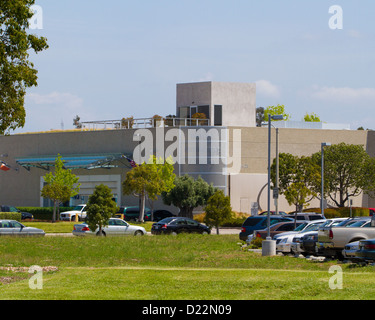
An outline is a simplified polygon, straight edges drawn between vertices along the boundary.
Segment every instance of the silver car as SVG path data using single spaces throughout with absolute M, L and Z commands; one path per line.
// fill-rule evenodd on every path
M 3 236 L 44 236 L 45 232 L 42 230 L 37 228 L 31 227 L 27 227 L 15 220 L 0 220 L 0 235 Z
M 347 243 L 342 251 L 343 257 L 347 259 L 356 259 L 355 251 L 359 250 L 359 241 L 354 241 L 356 242 Z
M 147 234 L 145 228 L 128 224 L 127 222 L 121 219 L 117 218 L 109 218 L 108 225 L 104 227 L 102 231 L 104 236 L 108 235 L 109 236 L 133 235 L 137 236 L 139 235 L 143 235 Z M 99 231 L 99 227 L 94 231 L 90 230 L 87 223 L 78 224 L 74 225 L 74 230 L 73 228 L 72 234 L 77 236 L 92 235 L 98 235 Z

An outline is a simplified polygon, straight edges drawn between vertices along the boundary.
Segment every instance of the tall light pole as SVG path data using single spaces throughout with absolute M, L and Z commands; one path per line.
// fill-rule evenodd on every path
M 271 193 L 270 189 L 271 177 L 271 168 L 270 170 L 271 164 L 271 120 L 283 120 L 283 116 L 281 115 L 268 115 L 268 180 L 267 178 L 268 184 L 267 207 L 267 235 L 266 239 L 262 243 L 262 255 L 267 255 L 267 256 L 276 254 L 276 247 L 275 243 L 270 236 L 270 205 Z
M 274 196 L 275 202 L 275 214 L 278 215 L 279 213 L 278 203 L 279 191 L 279 149 L 278 151 L 279 143 L 279 128 L 276 128 L 276 180 L 274 192 L 275 192 Z
M 321 144 L 321 204 L 320 202 L 321 209 L 321 213 L 324 217 L 324 148 L 325 146 L 329 146 L 332 144 L 328 142 L 324 142 L 322 143 Z

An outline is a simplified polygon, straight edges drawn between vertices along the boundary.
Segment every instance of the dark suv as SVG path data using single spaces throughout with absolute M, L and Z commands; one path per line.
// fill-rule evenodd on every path
M 253 233 L 253 231 L 258 230 L 262 230 L 266 228 L 267 228 L 267 215 L 263 215 L 259 216 L 252 216 L 247 218 L 243 224 L 239 236 L 240 240 L 246 241 L 248 236 L 249 235 Z M 283 222 L 294 221 L 294 219 L 289 217 L 286 217 L 282 215 L 270 215 L 270 225 L 272 225 L 276 223 Z
M 122 219 L 128 221 L 138 221 L 139 217 L 140 211 L 138 206 L 133 206 L 129 207 L 120 207 L 118 211 L 114 216 Z M 151 211 L 149 208 L 145 207 L 144 216 L 144 221 L 151 221 Z
M 27 212 L 22 212 L 18 209 L 12 206 L 5 205 L 1 205 L 0 207 L 0 211 L 3 212 L 20 212 L 21 214 L 21 218 L 22 220 L 29 219 L 33 219 L 33 215 L 31 213 Z

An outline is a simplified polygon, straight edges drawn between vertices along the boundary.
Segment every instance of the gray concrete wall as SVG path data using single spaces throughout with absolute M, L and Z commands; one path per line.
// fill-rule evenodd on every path
M 216 82 L 199 82 L 197 83 L 187 83 L 177 84 L 176 91 L 176 115 L 179 116 L 179 107 L 193 106 L 210 105 L 210 126 L 214 126 L 214 105 L 222 105 L 222 126 L 238 126 L 255 127 L 256 97 L 256 87 L 255 83 Z

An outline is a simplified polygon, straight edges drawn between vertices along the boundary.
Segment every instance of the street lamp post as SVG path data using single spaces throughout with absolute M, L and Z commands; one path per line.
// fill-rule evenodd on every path
M 321 209 L 321 213 L 324 217 L 324 148 L 325 146 L 329 146 L 332 144 L 328 142 L 324 142 L 322 143 L 321 144 L 321 204 L 320 202 Z
M 279 188 L 279 149 L 278 151 L 279 143 L 279 138 L 278 140 L 279 134 L 279 128 L 276 128 L 276 178 L 275 189 L 276 195 L 274 196 L 275 202 L 275 212 L 277 216 L 279 212 L 278 204 Z
M 262 243 L 262 255 L 265 256 L 275 255 L 276 253 L 276 248 L 275 241 L 273 241 L 270 235 L 270 203 L 271 193 L 270 189 L 271 175 L 271 168 L 270 170 L 271 164 L 271 120 L 283 120 L 283 116 L 281 115 L 272 115 L 274 116 L 269 115 L 268 118 L 268 180 L 268 184 L 267 207 L 267 235 L 266 239 Z

